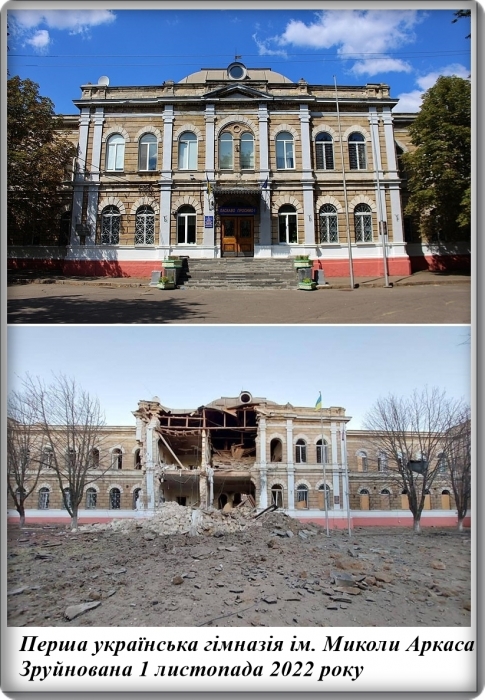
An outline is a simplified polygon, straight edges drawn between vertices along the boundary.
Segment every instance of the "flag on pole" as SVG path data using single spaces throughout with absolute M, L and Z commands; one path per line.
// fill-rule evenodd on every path
M 262 185 L 262 189 L 266 189 L 268 185 L 268 176 Z
M 321 410 L 322 406 L 322 399 L 321 392 L 320 392 L 317 400 L 315 406 L 315 410 Z
M 209 181 L 207 174 L 206 173 L 207 187 L 207 193 L 209 197 L 212 195 L 212 186 L 210 182 Z

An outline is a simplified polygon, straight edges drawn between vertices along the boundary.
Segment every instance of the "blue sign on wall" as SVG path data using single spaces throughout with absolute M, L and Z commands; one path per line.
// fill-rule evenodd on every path
M 204 226 L 206 227 L 204 228 L 213 228 L 214 223 L 214 217 L 212 216 L 205 216 L 204 218 L 205 222 Z

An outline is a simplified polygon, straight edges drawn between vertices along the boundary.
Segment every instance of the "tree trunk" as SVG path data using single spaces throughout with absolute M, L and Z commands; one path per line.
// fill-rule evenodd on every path
M 458 518 L 458 530 L 459 532 L 463 532 L 463 518 Z
M 25 509 L 23 505 L 18 505 L 17 510 L 19 514 L 19 528 L 23 528 L 25 524 Z
M 414 517 L 413 524 L 413 531 L 418 534 L 421 533 L 420 516 L 415 515 Z
M 71 518 L 71 530 L 77 530 L 78 524 L 78 513 L 77 508 L 73 510 Z

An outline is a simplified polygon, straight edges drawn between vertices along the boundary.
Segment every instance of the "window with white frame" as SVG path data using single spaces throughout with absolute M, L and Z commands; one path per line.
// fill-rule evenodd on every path
M 377 457 L 377 461 L 378 471 L 381 472 L 386 472 L 388 469 L 388 464 L 387 455 L 383 452 L 379 452 Z
M 41 454 L 41 468 L 48 468 L 52 467 L 53 463 L 54 454 L 53 453 L 52 447 L 48 446 L 43 446 Z
M 233 135 L 229 132 L 224 132 L 220 135 L 219 142 L 219 169 L 230 170 L 234 168 L 233 139 Z
M 297 227 L 297 214 L 295 208 L 290 205 L 285 205 L 280 208 L 278 215 L 279 237 L 279 243 L 293 244 L 298 242 Z
M 328 456 L 328 444 L 326 440 L 319 439 L 316 445 L 316 449 L 317 463 L 322 465 L 323 463 L 328 464 L 329 461 Z
M 368 471 L 368 459 L 367 454 L 364 450 L 360 450 L 357 454 L 357 457 L 360 464 L 360 471 L 364 472 Z
M 139 171 L 155 171 L 157 167 L 157 155 L 158 145 L 156 136 L 150 133 L 146 133 L 140 138 L 139 145 Z
M 283 508 L 283 487 L 278 484 L 272 486 L 271 490 L 272 504 L 273 504 L 280 508 Z
M 141 488 L 139 487 L 134 489 L 132 499 L 132 508 L 133 510 L 137 510 L 137 501 L 141 492 Z
M 293 137 L 291 133 L 282 130 L 276 137 L 276 161 L 278 170 L 289 169 L 294 169 L 295 165 L 294 160 L 294 150 Z
M 297 508 L 308 508 L 308 494 L 309 496 L 308 487 L 304 484 L 299 484 L 296 490 L 296 494 Z
M 362 170 L 367 168 L 365 138 L 360 132 L 352 132 L 348 138 L 349 160 L 351 170 Z
M 372 223 L 372 215 L 370 206 L 362 203 L 356 206 L 354 212 L 355 242 L 370 242 L 373 240 Z
M 66 467 L 68 471 L 75 469 L 76 463 L 76 451 L 73 447 L 66 449 L 65 457 Z
M 38 509 L 49 509 L 50 492 L 47 487 L 43 487 L 39 489 L 38 498 Z
M 99 449 L 97 448 L 92 448 L 89 455 L 90 467 L 94 469 L 98 469 L 99 467 L 100 455 Z
M 101 243 L 104 245 L 116 245 L 119 243 L 121 218 L 119 210 L 116 206 L 111 205 L 104 208 L 101 217 Z
M 322 206 L 319 213 L 319 223 L 320 243 L 338 243 L 338 223 L 336 207 L 327 203 Z
M 106 170 L 111 171 L 123 171 L 124 166 L 125 138 L 120 134 L 114 134 L 108 138 L 107 142 L 106 157 Z
M 67 487 L 63 489 L 62 496 L 62 502 L 61 506 L 63 510 L 64 509 L 71 508 L 72 504 L 72 501 L 70 488 Z
M 119 470 L 123 469 L 122 468 L 123 454 L 121 449 L 120 448 L 116 448 L 112 450 L 111 457 L 111 465 L 112 469 Z
M 295 463 L 307 463 L 307 447 L 306 442 L 302 439 L 298 439 L 295 446 Z
M 135 226 L 135 245 L 154 245 L 154 238 L 155 216 L 153 209 L 149 206 L 146 205 L 139 208 L 136 213 Z
M 254 138 L 252 133 L 248 132 L 244 132 L 241 136 L 240 143 L 240 169 L 254 169 L 255 165 L 254 158 Z
M 321 170 L 330 170 L 334 169 L 333 139 L 329 133 L 324 132 L 317 135 L 315 141 L 316 165 L 316 169 Z
M 446 454 L 442 452 L 442 453 L 438 454 L 438 463 L 437 467 L 438 471 L 441 475 L 446 473 L 448 469 L 448 465 L 447 461 Z
M 178 159 L 178 166 L 180 170 L 197 170 L 197 138 L 195 134 L 191 132 L 183 132 L 179 138 Z
M 196 214 L 195 209 L 191 206 L 187 205 L 180 208 L 177 214 L 177 244 L 196 244 Z
M 92 487 L 91 487 L 87 489 L 86 494 L 86 509 L 95 509 L 97 505 L 97 494 L 96 490 Z

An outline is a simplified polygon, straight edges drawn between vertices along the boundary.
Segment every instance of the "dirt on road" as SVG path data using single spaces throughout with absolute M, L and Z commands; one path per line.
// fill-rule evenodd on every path
M 111 524 L 82 526 L 76 531 L 59 525 L 8 526 L 8 625 L 13 626 L 96 626 L 105 627 L 260 626 L 273 627 L 296 626 L 380 626 L 470 626 L 470 533 L 443 528 L 426 528 L 420 535 L 400 528 L 356 528 L 350 537 L 346 531 L 331 531 L 328 537 L 325 528 L 295 520 L 277 511 L 254 520 L 254 512 L 208 512 L 196 521 L 189 508 L 176 507 L 189 512 L 186 527 L 179 527 L 175 535 L 159 517 L 117 521 Z

